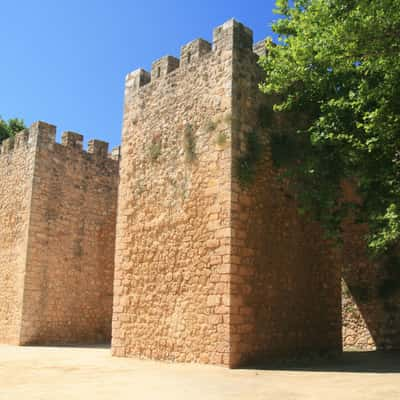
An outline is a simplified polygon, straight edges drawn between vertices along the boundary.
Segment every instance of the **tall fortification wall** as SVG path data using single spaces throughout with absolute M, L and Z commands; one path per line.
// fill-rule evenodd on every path
M 221 363 L 229 363 L 229 266 L 231 231 L 230 227 L 231 159 L 230 137 L 232 70 L 230 50 L 224 46 L 224 31 L 215 33 L 216 48 L 211 52 L 211 45 L 202 39 L 182 47 L 181 62 L 171 57 L 165 57 L 155 62 L 150 74 L 140 69 L 127 76 L 117 225 L 116 268 L 114 286 L 113 355 L 131 355 L 159 359 Z M 218 142 L 219 134 L 224 136 L 226 143 Z
M 150 72 L 139 69 L 127 75 L 126 83 L 121 164 L 119 148 L 108 154 L 108 143 L 90 140 L 87 152 L 82 149 L 83 137 L 78 133 L 64 132 L 61 144 L 55 142 L 55 127 L 40 121 L 1 145 L 0 158 L 0 343 L 24 344 L 92 343 L 110 340 L 112 319 L 112 351 L 114 355 L 237 366 L 252 362 L 312 353 L 341 352 L 343 337 L 345 349 L 396 348 L 400 347 L 399 290 L 392 284 L 398 274 L 388 260 L 374 264 L 368 259 L 364 241 L 365 227 L 350 222 L 345 223 L 343 253 L 326 241 L 320 227 L 298 214 L 296 201 L 287 184 L 278 178 L 272 162 L 269 141 L 271 132 L 290 129 L 289 123 L 272 112 L 273 98 L 261 95 L 257 84 L 264 78 L 256 60 L 266 50 L 262 44 L 254 44 L 251 30 L 232 19 L 214 30 L 212 44 L 200 38 L 182 47 L 180 59 L 168 56 L 155 61 Z M 341 314 L 341 276 L 344 288 Z
M 323 239 L 324 235 L 320 227 L 298 213 L 298 207 L 288 186 L 280 180 L 272 162 L 269 140 L 272 131 L 287 130 L 291 128 L 289 121 L 284 121 L 271 110 L 275 99 L 261 94 L 258 85 L 263 79 L 263 74 L 257 63 L 257 56 L 251 52 L 251 47 L 241 47 L 233 54 L 232 133 L 232 157 L 233 161 L 231 219 L 232 230 L 235 234 L 231 244 L 231 315 L 230 338 L 233 365 L 282 357 L 287 358 L 309 354 L 339 353 L 341 349 L 340 282 L 341 267 L 339 258 L 329 242 Z M 256 44 L 255 49 L 266 52 Z
M 15 139 L 8 139 L 3 142 L 0 148 L 0 258 L 0 343 L 19 344 L 22 310 L 23 293 L 26 259 L 26 252 L 28 240 L 28 229 L 30 209 L 35 152 L 32 140 L 28 140 L 28 132 L 24 131 L 17 135 Z
M 18 147 L 4 152 L 2 158 L 29 160 L 29 176 L 25 179 L 29 194 L 29 204 L 22 209 L 15 207 L 15 196 L 6 198 L 5 204 L 14 218 L 21 219 L 25 231 L 23 248 L 15 249 L 24 261 L 19 266 L 24 277 L 20 289 L 19 344 L 41 343 L 94 343 L 111 339 L 112 289 L 118 172 L 118 161 L 107 154 L 108 144 L 97 140 L 89 141 L 88 152 L 82 150 L 83 136 L 72 132 L 64 132 L 61 145 L 55 142 L 56 127 L 39 121 L 23 134 L 26 141 Z M 7 170 L 19 177 L 21 173 L 16 162 L 8 165 Z M 1 264 L 1 270 L 14 267 L 5 260 Z M 6 233 L 10 237 L 15 234 L 11 233 L 12 223 Z M 114 152 L 114 158 L 119 158 L 119 154 Z
M 264 359 L 282 355 L 295 355 L 311 349 L 315 351 L 339 351 L 341 344 L 340 317 L 340 269 L 320 236 L 319 228 L 306 223 L 296 212 L 296 206 L 275 179 L 268 148 L 268 126 L 260 127 L 257 110 L 269 102 L 256 90 L 260 73 L 253 50 L 252 31 L 232 19 L 214 30 L 213 45 L 199 39 L 182 47 L 180 60 L 165 56 L 153 64 L 151 73 L 139 70 L 127 75 L 118 208 L 112 349 L 115 356 L 133 356 L 189 362 L 193 361 L 236 366 L 260 358 Z M 255 131 L 263 145 L 262 158 L 255 173 L 255 182 L 246 187 L 238 182 L 237 165 L 247 163 L 248 137 Z

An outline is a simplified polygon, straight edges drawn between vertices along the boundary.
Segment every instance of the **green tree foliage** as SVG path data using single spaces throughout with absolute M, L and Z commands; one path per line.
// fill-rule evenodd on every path
M 0 116 L 0 143 L 5 139 L 12 136 L 24 129 L 25 129 L 25 125 L 23 120 L 21 119 L 16 118 L 10 119 L 7 121 L 3 120 Z
M 358 221 L 367 223 L 370 231 L 368 242 L 371 249 L 377 253 L 387 250 L 399 241 L 400 237 L 400 0 L 277 0 L 276 12 L 282 16 L 272 25 L 280 40 L 276 45 L 269 39 L 266 43 L 268 54 L 259 61 L 266 72 L 266 78 L 260 88 L 266 93 L 279 95 L 280 100 L 274 107 L 275 111 L 304 117 L 293 119 L 303 121 L 302 126 L 297 126 L 294 134 L 274 134 L 272 138 L 272 151 L 276 162 L 285 169 L 298 194 L 298 199 L 303 211 L 310 213 L 319 220 L 333 237 L 340 238 L 340 227 L 344 217 L 352 210 Z M 347 180 L 353 182 L 360 200 L 343 201 L 342 183 Z

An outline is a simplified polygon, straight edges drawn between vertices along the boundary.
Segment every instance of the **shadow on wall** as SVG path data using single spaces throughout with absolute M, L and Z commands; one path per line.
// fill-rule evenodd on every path
M 342 299 L 343 343 L 344 350 L 368 351 L 373 350 L 400 350 L 400 260 L 399 253 L 395 250 L 378 260 L 373 260 L 369 257 L 365 238 L 368 233 L 367 225 L 355 224 L 350 218 L 343 224 L 343 240 Z M 346 200 L 356 203 L 360 201 L 351 183 L 344 183 L 343 189 Z
M 400 351 L 372 351 L 370 352 L 346 352 L 339 356 L 329 360 L 325 359 L 305 360 L 280 363 L 256 364 L 245 369 L 264 370 L 306 371 L 334 372 L 365 373 L 400 373 Z
M 366 254 L 365 244 L 363 240 L 367 229 L 358 225 L 349 225 L 345 229 L 343 280 L 342 285 L 343 290 L 342 303 L 343 331 L 344 350 L 385 350 L 400 349 L 400 266 L 396 257 L 388 257 L 378 262 L 372 262 Z

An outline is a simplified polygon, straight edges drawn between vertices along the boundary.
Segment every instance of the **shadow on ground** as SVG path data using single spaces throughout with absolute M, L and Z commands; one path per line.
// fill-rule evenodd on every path
M 335 372 L 364 373 L 400 373 L 400 351 L 371 351 L 369 352 L 345 352 L 340 356 L 334 358 L 328 359 L 300 360 L 286 362 L 260 363 L 254 364 L 244 369 L 265 370 L 305 371 Z
M 48 348 L 69 348 L 74 349 L 72 348 L 81 349 L 111 349 L 111 344 L 109 343 L 101 343 L 97 344 L 55 344 L 38 345 L 34 344 L 21 346 L 23 347 L 30 348 L 28 347 L 37 348 L 41 348 L 39 347 Z

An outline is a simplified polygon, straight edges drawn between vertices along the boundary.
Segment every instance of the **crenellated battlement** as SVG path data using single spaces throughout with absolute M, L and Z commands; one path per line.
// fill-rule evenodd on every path
M 29 131 L 28 129 L 24 129 L 24 130 L 20 132 L 15 136 L 14 141 L 14 147 L 17 149 L 21 147 L 23 147 L 24 144 L 28 142 L 29 136 Z
M 37 146 L 43 146 L 51 148 L 55 146 L 68 151 L 81 152 L 97 160 L 108 159 L 119 161 L 120 157 L 120 150 L 119 146 L 113 149 L 111 153 L 108 152 L 109 143 L 94 139 L 88 141 L 88 148 L 86 152 L 83 148 L 84 136 L 75 132 L 67 131 L 62 134 L 61 140 L 61 144 L 56 143 L 56 126 L 42 121 L 37 121 L 28 128 L 20 132 L 13 137 L 4 140 L 0 146 L 0 157 L 11 153 L 19 149 Z
M 172 56 L 167 55 L 157 60 L 152 63 L 151 76 L 151 80 L 153 80 L 165 77 L 165 76 L 179 67 L 179 59 L 176 58 Z
M 183 67 L 187 66 L 204 56 L 206 54 L 212 51 L 212 44 L 203 39 L 197 39 L 181 47 L 180 58 L 180 66 Z
M 125 96 L 131 95 L 138 92 L 142 87 L 165 78 L 171 73 L 175 71 L 184 70 L 198 62 L 202 62 L 208 54 L 221 55 L 223 51 L 230 51 L 247 49 L 260 55 L 260 41 L 253 49 L 253 34 L 252 30 L 234 19 L 231 19 L 213 30 L 213 39 L 212 43 L 200 38 L 192 41 L 182 46 L 180 52 L 180 59 L 167 55 L 153 62 L 150 72 L 140 68 L 126 75 Z
M 64 146 L 69 147 L 82 151 L 83 149 L 83 142 L 84 138 L 81 134 L 69 131 L 65 131 L 62 135 L 62 140 L 61 144 Z

